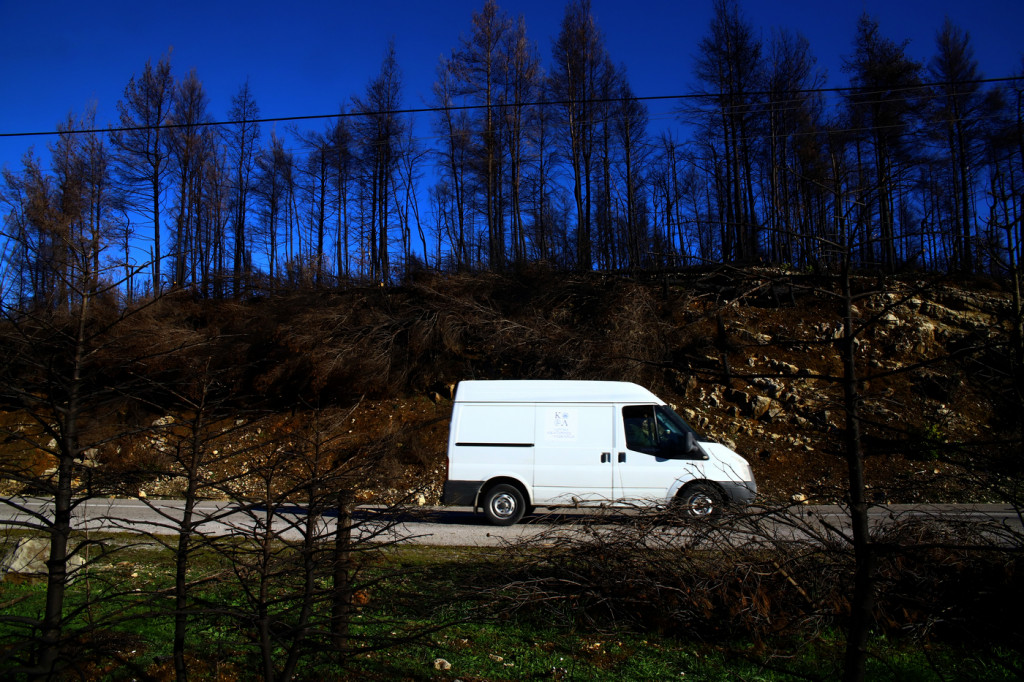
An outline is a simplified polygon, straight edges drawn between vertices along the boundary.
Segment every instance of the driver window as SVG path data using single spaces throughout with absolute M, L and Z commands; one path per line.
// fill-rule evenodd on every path
M 622 412 L 627 448 L 634 451 L 671 459 L 698 457 L 702 456 L 700 449 L 694 450 L 696 434 L 688 438 L 692 431 L 669 407 L 648 405 L 623 406 Z
M 636 405 L 632 406 L 623 406 L 622 411 L 626 437 L 626 445 L 628 449 L 649 454 L 655 454 L 658 448 L 657 427 L 653 406 L 647 405 Z

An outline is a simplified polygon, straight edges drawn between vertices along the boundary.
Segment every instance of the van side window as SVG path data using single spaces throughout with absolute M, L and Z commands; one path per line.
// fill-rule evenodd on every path
M 696 434 L 676 413 L 666 406 L 634 405 L 622 407 L 627 449 L 666 458 L 679 458 L 702 457 L 703 453 L 699 449 L 693 450 Z
M 655 454 L 658 450 L 658 443 L 654 413 L 654 406 L 648 405 L 632 405 L 622 407 L 623 420 L 626 437 L 626 445 L 628 449 L 649 454 Z

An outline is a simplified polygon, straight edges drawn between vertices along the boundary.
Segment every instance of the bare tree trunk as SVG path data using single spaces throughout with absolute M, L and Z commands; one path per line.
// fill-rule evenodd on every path
M 356 504 L 352 489 L 346 488 L 338 491 L 337 498 L 338 519 L 336 528 L 333 555 L 333 583 L 331 627 L 335 648 L 340 651 L 344 650 L 348 642 L 352 597 L 351 551 L 352 537 L 352 515 Z
M 318 526 L 322 518 L 322 499 L 316 490 L 318 482 L 317 477 L 310 475 L 307 514 L 303 530 L 302 549 L 302 559 L 303 581 L 301 592 L 301 607 L 296 622 L 291 628 L 291 636 L 287 646 L 288 654 L 279 678 L 286 682 L 294 677 L 304 651 L 309 632 L 317 595 L 316 579 L 317 575 L 317 557 L 319 541 Z M 317 451 L 317 457 L 323 453 Z
M 54 504 L 54 518 L 50 533 L 50 552 L 47 561 L 47 589 L 39 650 L 34 679 L 51 679 L 59 656 L 63 622 L 63 609 L 66 590 L 68 551 L 70 528 L 72 496 L 71 481 L 71 458 L 61 455 L 58 468 Z M 72 442 L 73 436 L 67 433 L 63 439 L 66 445 Z
M 851 603 L 851 618 L 848 630 L 843 676 L 843 682 L 857 682 L 864 680 L 868 637 L 874 602 L 873 581 L 874 563 L 868 525 L 868 506 L 865 497 L 864 465 L 859 420 L 859 395 L 857 383 L 855 334 L 853 318 L 853 298 L 850 276 L 850 253 L 848 252 L 843 264 L 841 285 L 844 305 L 843 335 L 840 341 L 844 372 L 843 383 L 846 418 L 846 455 L 848 470 L 849 497 L 855 561 L 854 594 Z
M 185 463 L 187 480 L 183 513 L 181 520 L 175 557 L 175 600 L 173 654 L 176 679 L 183 682 L 187 679 L 187 667 L 185 659 L 185 646 L 188 623 L 188 594 L 187 573 L 191 556 L 192 538 L 195 527 L 193 520 L 199 485 L 199 472 L 202 455 L 206 448 L 203 442 L 205 394 L 190 425 L 191 432 L 188 445 L 189 449 Z
M 73 507 L 72 470 L 74 460 L 78 453 L 78 421 L 81 417 L 81 395 L 82 370 L 85 360 L 86 324 L 90 311 L 90 297 L 83 296 L 78 314 L 72 370 L 68 390 L 66 406 L 57 410 L 62 413 L 59 422 L 59 457 L 56 487 L 54 493 L 54 517 L 50 532 L 50 553 L 46 563 L 48 572 L 46 597 L 40 644 L 35 677 L 39 679 L 49 679 L 59 658 L 64 616 L 63 611 L 67 580 L 68 547 L 71 527 L 71 516 Z

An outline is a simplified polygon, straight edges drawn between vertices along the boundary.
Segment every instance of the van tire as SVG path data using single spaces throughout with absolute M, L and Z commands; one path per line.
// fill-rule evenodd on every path
M 488 489 L 485 493 L 483 499 L 483 508 L 484 516 L 491 525 L 502 526 L 514 525 L 522 519 L 526 510 L 526 504 L 523 494 L 516 486 L 508 484 L 498 484 Z
M 685 487 L 675 498 L 675 507 L 685 516 L 691 518 L 712 518 L 721 515 L 725 502 L 725 498 L 718 486 L 708 482 L 696 482 Z

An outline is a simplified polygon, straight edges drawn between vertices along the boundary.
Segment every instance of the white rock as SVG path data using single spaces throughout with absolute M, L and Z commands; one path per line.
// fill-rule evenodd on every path
M 40 579 L 45 578 L 48 573 L 46 562 L 49 557 L 50 545 L 48 539 L 36 538 L 21 538 L 13 548 L 0 562 L 0 580 L 5 579 L 8 574 L 13 574 Z M 69 576 L 69 582 L 77 576 L 77 571 L 85 562 L 84 556 L 73 554 L 67 558 L 67 568 Z

